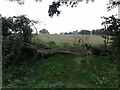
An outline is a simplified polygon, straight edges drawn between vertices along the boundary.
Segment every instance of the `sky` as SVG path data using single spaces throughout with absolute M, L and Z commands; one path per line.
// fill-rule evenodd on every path
M 62 12 L 61 13 L 59 16 L 54 15 L 54 17 L 52 18 L 48 16 L 48 13 L 49 5 L 53 3 L 51 2 L 54 0 L 42 0 L 42 2 L 35 2 L 35 0 L 25 0 L 25 4 L 24 5 L 20 5 L 15 2 L 9 2 L 6 0 L 0 0 L 0 15 L 1 13 L 3 17 L 4 16 L 8 17 L 10 16 L 25 15 L 29 18 L 33 20 L 37 20 L 41 22 L 40 24 L 36 25 L 38 31 L 39 31 L 44 28 L 48 30 L 51 34 L 58 33 L 58 34 L 62 32 L 68 32 L 72 31 L 77 30 L 79 31 L 84 29 L 87 30 L 100 29 L 104 27 L 101 25 L 102 21 L 105 21 L 100 17 L 105 16 L 109 16 L 118 14 L 118 8 L 116 8 L 111 11 L 107 12 L 107 6 L 108 0 L 95 0 L 95 2 L 89 2 L 89 4 L 87 4 L 84 2 L 80 2 L 77 7 L 71 8 L 72 7 L 62 6 L 58 9 Z

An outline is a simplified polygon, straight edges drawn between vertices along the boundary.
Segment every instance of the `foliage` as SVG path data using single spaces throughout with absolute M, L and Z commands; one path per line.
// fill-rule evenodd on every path
M 19 34 L 19 38 L 20 36 L 21 40 L 22 38 L 25 43 L 30 43 L 31 39 L 31 31 L 32 33 L 31 24 L 30 26 L 31 21 L 23 15 L 19 16 L 15 16 L 7 18 L 3 17 L 2 18 L 2 22 L 3 20 L 2 25 L 3 23 L 2 28 L 2 33 L 3 31 L 2 35 L 5 36 L 10 36 L 13 32 L 15 34 Z
M 107 10 L 109 11 L 115 8 L 120 5 L 120 1 L 118 0 L 109 0 L 109 3 L 107 5 Z
M 12 25 L 11 26 L 12 23 L 11 18 L 8 18 L 2 17 L 2 35 L 4 36 L 8 36 L 12 34 L 13 33 L 8 30 L 10 29 Z
M 101 29 L 95 29 L 97 30 L 92 30 L 92 34 L 95 35 L 104 35 L 106 33 Z
M 3 37 L 2 45 L 3 45 L 2 49 L 3 55 L 3 66 L 5 66 L 11 64 L 15 64 L 15 62 L 16 62 L 20 59 L 21 55 L 21 51 L 24 45 L 23 41 L 17 36 L 15 35 L 11 35 L 13 36 Z
M 49 6 L 49 11 L 48 12 L 50 17 L 54 17 L 52 16 L 57 13 L 58 16 L 60 13 L 59 9 L 58 11 L 59 6 L 66 5 L 66 6 L 77 7 L 77 4 L 78 6 L 79 2 L 86 1 L 86 3 L 89 3 L 90 1 L 93 2 L 96 0 L 58 0 L 57 2 L 53 1 L 52 5 Z M 118 0 L 109 0 L 108 4 L 107 5 L 107 10 L 109 11 L 113 9 L 114 8 L 115 8 L 120 5 L 120 1 Z
M 3 23 L 2 28 L 2 33 L 3 31 L 2 36 L 3 36 L 2 39 L 3 39 L 2 42 L 3 48 L 2 46 L 3 56 L 3 64 L 4 66 L 12 64 L 14 64 L 19 61 L 22 60 L 22 55 L 23 55 L 22 51 L 25 47 L 27 42 L 28 43 L 32 43 L 31 42 L 32 33 L 31 35 L 32 30 L 30 26 L 31 21 L 23 15 L 21 16 L 15 16 L 7 18 L 3 17 L 2 18 L 3 22 L 1 23 Z
M 49 34 L 48 30 L 44 29 L 43 29 L 38 32 L 41 34 Z
M 119 52 L 120 50 L 120 19 L 115 18 L 115 16 L 111 15 L 113 16 L 107 17 L 102 17 L 106 20 L 101 24 L 106 24 L 107 25 L 104 30 L 107 32 L 107 37 L 109 35 L 113 41 L 112 44 L 115 51 L 115 52 Z
M 50 17 L 53 17 L 54 13 L 55 14 L 59 15 L 60 13 L 60 11 L 58 9 L 60 5 L 60 2 L 53 2 L 52 5 L 49 6 L 49 8 L 48 12 Z

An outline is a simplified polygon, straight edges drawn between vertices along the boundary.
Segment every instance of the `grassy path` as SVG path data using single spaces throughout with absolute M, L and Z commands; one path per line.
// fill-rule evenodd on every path
M 5 86 L 3 87 L 21 88 L 43 88 L 69 88 L 67 87 L 73 88 L 77 88 L 75 87 L 81 88 L 100 87 L 111 87 L 113 88 L 117 86 L 117 70 L 114 63 L 109 61 L 109 58 L 106 59 L 105 57 L 96 56 L 92 56 L 91 58 L 83 56 L 79 56 L 67 54 L 56 54 L 52 56 L 44 60 L 45 61 L 37 60 L 33 65 L 33 61 L 29 67 L 24 67 L 27 65 L 24 65 L 23 69 L 20 67 L 17 68 L 20 69 L 25 70 L 25 74 L 23 75 L 21 71 L 18 75 L 16 74 L 13 75 L 17 78 L 15 80 L 11 79 L 11 82 Z M 89 61 L 89 65 L 88 66 L 87 60 Z M 31 66 L 32 64 L 32 68 Z M 21 73 L 21 77 L 20 75 Z M 17 72 L 17 69 L 16 70 Z
M 37 88 L 46 87 L 50 88 L 55 87 L 68 87 L 73 88 L 77 87 L 82 88 L 88 87 L 86 88 L 93 87 L 116 87 L 116 78 L 117 80 L 116 73 L 116 69 L 112 63 L 111 66 L 112 67 L 107 67 L 106 64 L 111 64 L 107 61 L 106 61 L 104 57 L 100 57 L 92 56 L 91 59 L 88 57 L 72 56 L 65 54 L 67 55 L 56 55 L 45 60 L 43 64 L 38 65 L 38 66 L 35 70 L 34 75 L 31 76 L 35 82 L 32 86 L 33 87 Z M 89 60 L 90 64 L 89 66 L 86 60 Z M 33 78 L 37 77 L 36 78 L 36 79 Z

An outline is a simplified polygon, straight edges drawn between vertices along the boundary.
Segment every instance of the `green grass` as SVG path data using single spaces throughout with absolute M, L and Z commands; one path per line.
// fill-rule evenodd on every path
M 36 83 L 32 86 L 35 87 L 39 88 L 42 87 L 49 87 L 47 88 L 54 87 L 68 87 L 73 88 L 77 87 L 81 88 L 98 87 L 115 87 L 116 85 L 117 76 L 116 78 L 117 71 L 115 67 L 111 66 L 111 68 L 106 67 L 106 64 L 110 64 L 104 57 L 100 57 L 92 56 L 91 58 L 87 57 L 74 56 L 66 55 L 62 55 L 58 54 L 60 55 L 56 55 L 52 57 L 51 57 L 44 61 L 44 64 L 38 66 L 35 72 L 35 76 L 33 77 L 37 77 L 36 79 Z M 89 65 L 87 61 L 87 59 L 89 61 Z M 110 75 L 106 74 L 109 73 L 110 73 Z
M 111 87 L 113 88 L 117 86 L 117 70 L 115 66 L 115 64 L 111 63 L 109 60 L 104 57 L 98 56 L 93 56 L 89 57 L 83 56 L 77 56 L 66 54 L 57 54 L 48 58 L 43 61 L 39 60 L 33 65 L 35 67 L 23 68 L 21 69 L 25 70 L 29 70 L 25 72 L 28 74 L 20 75 L 15 77 L 17 78 L 13 80 L 8 84 L 4 86 L 7 87 L 12 87 L 12 88 L 16 87 L 20 87 L 43 88 L 59 88 L 63 87 L 68 88 L 68 87 L 73 88 L 77 87 L 80 88 L 91 88 L 96 87 L 94 88 L 100 87 L 104 88 L 105 87 Z M 21 78 L 25 78 L 24 79 L 20 79 L 20 77 L 21 76 Z M 109 66 L 109 67 L 107 66 L 108 64 Z M 18 69 L 17 67 L 16 71 Z

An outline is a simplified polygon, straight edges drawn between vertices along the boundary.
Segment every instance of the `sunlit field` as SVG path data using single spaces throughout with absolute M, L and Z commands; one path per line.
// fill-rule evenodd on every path
M 85 43 L 96 44 L 103 44 L 104 39 L 99 35 L 68 35 L 54 34 L 37 34 L 39 35 L 34 35 L 34 39 L 39 40 L 37 41 L 42 41 L 47 42 L 52 41 L 56 43 L 62 43 L 60 44 L 64 43 L 62 44 L 66 43 L 75 44 L 73 43 L 77 44 L 79 40 L 80 39 L 81 39 L 81 43 Z

